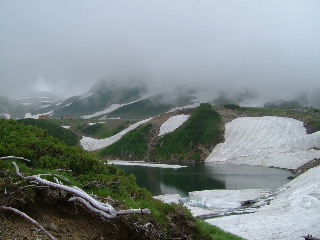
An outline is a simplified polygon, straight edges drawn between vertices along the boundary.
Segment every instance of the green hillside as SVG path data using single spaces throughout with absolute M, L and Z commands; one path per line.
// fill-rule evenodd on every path
M 122 159 L 138 160 L 142 160 L 147 150 L 148 142 L 147 135 L 149 131 L 152 126 L 151 124 L 147 124 L 139 127 L 131 131 L 123 137 L 118 141 L 106 148 L 100 151 L 98 154 L 100 157 L 104 157 L 108 156 L 110 158 L 114 157 Z
M 204 103 L 194 110 L 188 120 L 180 127 L 173 132 L 165 135 L 160 138 L 153 152 L 153 158 L 159 161 L 171 162 L 173 161 L 199 163 L 203 157 L 203 148 L 210 146 L 211 149 L 223 140 L 223 134 L 221 117 L 213 108 L 210 104 Z

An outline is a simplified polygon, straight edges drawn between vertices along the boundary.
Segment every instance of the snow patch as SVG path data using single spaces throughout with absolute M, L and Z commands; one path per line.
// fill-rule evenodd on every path
M 201 103 L 194 103 L 189 105 L 178 107 L 173 108 L 166 113 L 170 113 L 178 110 L 190 109 L 195 108 L 201 105 L 199 104 Z
M 68 129 L 72 126 L 60 126 L 66 129 Z
M 132 130 L 145 123 L 151 120 L 153 118 L 149 118 L 138 122 L 129 126 L 129 127 L 118 133 L 108 138 L 102 139 L 97 139 L 89 137 L 83 137 L 80 141 L 81 145 L 85 150 L 90 151 L 94 151 L 108 146 L 114 143 L 120 139 L 123 136 Z
M 320 151 L 313 148 L 320 147 L 320 131 L 312 134 L 307 134 L 302 122 L 294 119 L 281 117 L 269 117 L 244 117 L 238 118 L 226 124 L 225 129 L 225 142 L 217 145 L 213 150 L 211 154 L 207 157 L 206 162 L 238 164 L 258 165 L 265 166 L 272 166 L 281 168 L 294 169 L 314 159 L 320 157 Z
M 100 115 L 104 115 L 105 114 L 110 113 L 121 107 L 135 103 L 144 99 L 142 98 L 128 103 L 122 104 L 113 104 L 109 106 L 105 109 L 101 111 L 99 111 L 95 113 L 88 115 L 81 116 L 81 118 L 85 119 L 89 119 L 100 116 Z
M 167 164 L 153 163 L 142 161 L 132 161 L 114 160 L 109 160 L 108 163 L 109 164 L 121 165 L 126 166 L 143 166 L 148 167 L 165 168 L 171 168 L 176 169 L 185 167 L 187 166 L 177 165 L 171 165 Z
M 22 102 L 21 104 L 25 106 L 29 106 L 33 104 L 29 102 Z
M 318 237 L 320 236 L 320 230 L 319 226 L 320 218 L 320 167 L 316 167 L 301 175 L 279 189 L 275 198 L 270 203 L 270 205 L 266 205 L 257 210 L 257 212 L 250 214 L 229 216 L 207 220 L 208 223 L 215 225 L 225 230 L 250 240 L 271 239 L 296 240 L 301 239 L 301 236 L 309 234 Z
M 268 193 L 270 193 L 270 191 L 259 189 L 244 189 L 242 190 L 209 190 L 189 192 L 190 202 L 187 204 L 192 206 L 210 209 L 235 209 L 241 207 L 243 202 L 256 199 L 262 196 L 264 196 Z
M 178 115 L 171 117 L 161 125 L 160 130 L 158 136 L 162 136 L 168 133 L 172 132 L 179 127 L 186 121 L 188 120 L 190 116 L 189 115 L 185 115 L 181 114 L 183 115 Z

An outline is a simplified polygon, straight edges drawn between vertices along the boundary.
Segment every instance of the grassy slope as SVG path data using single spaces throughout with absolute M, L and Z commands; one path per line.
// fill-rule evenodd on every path
M 118 120 L 114 120 L 110 121 L 109 119 L 108 123 L 98 123 L 94 125 L 89 126 L 88 124 L 83 124 L 77 127 L 77 130 L 84 134 L 84 135 L 100 139 L 109 137 L 114 135 L 118 133 L 128 127 L 133 122 L 127 121 Z
M 79 145 L 79 137 L 74 133 L 68 130 L 63 128 L 54 122 L 50 121 L 51 120 L 39 119 L 22 119 L 17 122 L 22 123 L 26 125 L 30 125 L 38 127 L 48 131 L 48 134 L 62 141 L 66 144 L 70 146 L 75 146 Z
M 198 222 L 191 217 L 190 213 L 180 206 L 164 204 L 158 201 L 153 200 L 150 193 L 136 185 L 135 178 L 124 174 L 124 172 L 113 166 L 105 165 L 90 154 L 85 152 L 78 147 L 70 147 L 52 137 L 45 131 L 37 127 L 21 124 L 15 121 L 9 120 L 0 120 L 0 156 L 12 155 L 21 156 L 32 159 L 32 164 L 18 163 L 22 172 L 26 174 L 45 173 L 49 172 L 54 173 L 57 168 L 71 169 L 73 173 L 64 173 L 64 175 L 70 179 L 73 185 L 76 185 L 101 196 L 110 196 L 115 199 L 120 201 L 120 205 L 125 208 L 136 207 L 149 207 L 152 211 L 152 216 L 133 215 L 136 221 L 142 224 L 150 221 L 155 222 L 160 225 L 163 230 L 170 233 L 174 219 L 170 218 L 179 214 L 180 218 L 192 224 L 192 231 L 193 239 L 209 239 L 209 235 L 215 239 L 232 239 L 228 233 L 226 237 L 220 238 L 226 233 L 214 233 L 216 229 Z M 9 161 L 0 161 L 0 169 L 6 169 L 10 171 L 2 171 L 0 175 L 0 192 L 4 191 L 5 188 L 12 192 L 15 188 L 24 186 L 27 183 L 23 181 L 16 185 L 13 168 Z M 32 201 L 37 195 L 39 191 L 29 189 L 19 191 L 19 196 L 26 195 L 25 201 Z M 0 204 L 7 204 L 4 200 L 4 198 L 0 198 Z
M 147 124 L 139 127 L 131 131 L 120 139 L 120 140 L 106 148 L 105 148 L 97 154 L 101 157 L 116 157 L 122 159 L 139 160 L 143 159 L 147 149 L 148 142 L 147 135 L 149 131 L 152 126 L 151 124 Z
M 160 138 L 154 150 L 153 156 L 156 160 L 165 161 L 178 159 L 178 161 L 199 162 L 201 157 L 201 151 L 199 148 L 200 145 L 205 146 L 213 146 L 220 142 L 223 138 L 223 132 L 221 128 L 221 120 L 220 116 L 213 108 L 210 104 L 202 104 L 194 110 L 187 122 L 173 132 L 165 135 Z

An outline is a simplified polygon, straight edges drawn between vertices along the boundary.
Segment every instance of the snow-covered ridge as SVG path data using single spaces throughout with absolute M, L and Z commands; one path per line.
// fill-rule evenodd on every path
M 129 126 L 129 127 L 118 133 L 108 138 L 102 139 L 97 139 L 89 137 L 83 137 L 80 141 L 81 146 L 86 150 L 89 151 L 94 151 L 108 146 L 114 143 L 120 139 L 123 136 L 132 130 L 145 123 L 151 120 L 153 118 L 149 118 L 138 122 Z
M 183 115 L 178 115 L 171 117 L 161 125 L 158 136 L 162 136 L 168 133 L 172 132 L 176 129 L 180 127 L 184 122 L 188 120 L 190 116 L 182 114 Z
M 320 236 L 320 229 L 319 225 L 320 221 L 320 167 L 316 167 L 301 175 L 279 189 L 275 199 L 271 201 L 270 205 L 266 205 L 262 207 L 256 212 L 252 214 L 230 216 L 206 220 L 211 224 L 215 225 L 225 230 L 250 240 L 271 239 L 296 240 L 301 239 L 301 236 L 309 234 L 318 237 Z
M 105 109 L 101 111 L 99 111 L 95 113 L 88 115 L 81 116 L 81 118 L 85 119 L 89 119 L 100 116 L 105 114 L 110 113 L 121 107 L 135 103 L 140 101 L 144 99 L 142 98 L 128 103 L 122 104 L 113 104 L 109 106 Z
M 320 157 L 320 151 L 313 148 L 320 147 L 320 131 L 312 134 L 307 134 L 302 122 L 291 118 L 275 117 L 267 116 L 269 117 L 244 117 L 238 118 L 226 124 L 225 137 L 225 142 L 217 145 L 213 150 L 211 154 L 207 157 L 206 162 L 258 165 L 267 166 L 273 166 L 282 168 L 295 169 L 304 164 L 314 159 Z
M 121 165 L 126 166 L 143 166 L 148 167 L 165 168 L 171 168 L 176 169 L 185 167 L 187 166 L 178 165 L 162 164 L 158 163 L 154 163 L 142 161 L 131 161 L 113 160 L 109 160 L 108 163 L 109 164 Z

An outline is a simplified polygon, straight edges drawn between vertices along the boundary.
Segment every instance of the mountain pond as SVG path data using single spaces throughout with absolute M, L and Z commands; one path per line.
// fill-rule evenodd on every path
M 292 175 L 290 170 L 258 166 L 236 165 L 217 165 L 205 165 L 189 166 L 177 169 L 169 168 L 163 168 L 140 166 L 123 166 L 119 165 L 117 166 L 129 174 L 134 174 L 139 185 L 146 188 L 155 195 L 166 194 L 173 194 L 177 193 L 183 196 L 187 196 L 188 192 L 195 191 L 221 189 L 237 190 L 240 189 L 275 189 L 291 181 L 286 178 Z

